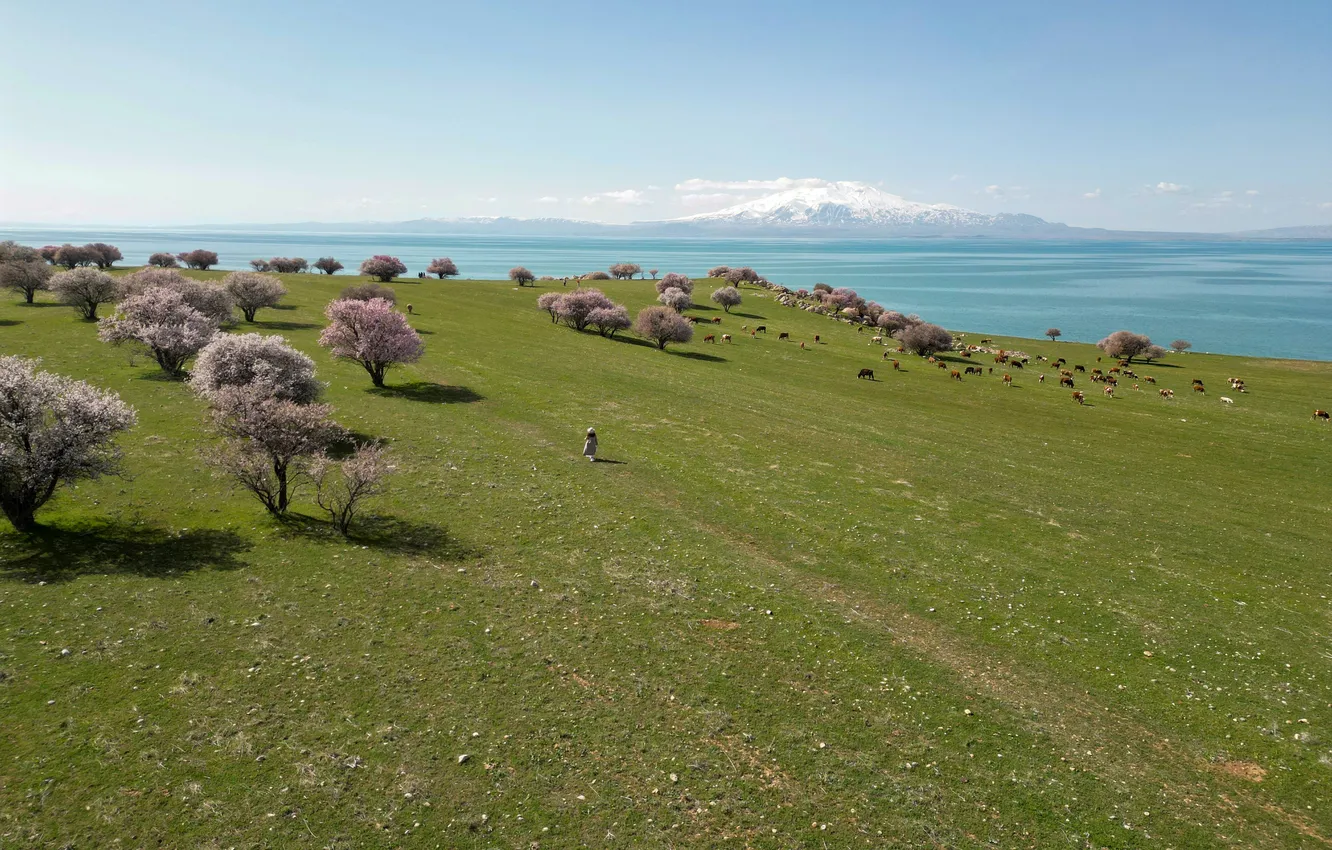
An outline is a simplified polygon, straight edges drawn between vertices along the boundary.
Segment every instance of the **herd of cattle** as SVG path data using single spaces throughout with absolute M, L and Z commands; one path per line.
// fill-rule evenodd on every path
M 1036 363 L 1047 363 L 1057 372 L 1060 386 L 1070 390 L 1072 400 L 1081 405 L 1086 403 L 1086 392 L 1076 388 L 1074 375 L 1081 372 L 1090 383 L 1102 385 L 1101 394 L 1113 399 L 1122 379 L 1130 379 L 1132 391 L 1141 391 L 1138 381 L 1154 385 L 1158 382 L 1153 375 L 1139 375 L 1131 368 L 1129 359 L 1118 359 L 1115 365 L 1106 369 L 1075 364 L 1070 367 L 1065 358 L 1060 357 L 1051 362 L 1046 356 L 1036 356 Z M 1021 370 L 1032 364 L 1032 357 L 1022 352 L 993 348 L 991 339 L 982 339 L 980 345 L 956 343 L 952 352 L 967 360 L 978 354 L 992 355 L 1001 372 L 1000 381 L 1006 387 L 1013 387 L 1013 375 L 1004 369 Z M 964 376 L 994 375 L 995 366 L 964 365 L 935 355 L 923 355 L 927 362 L 948 373 L 949 379 L 961 382 Z M 900 346 L 883 351 L 882 360 L 890 361 L 893 371 L 901 371 L 901 360 L 891 358 L 893 354 L 905 355 L 906 349 Z M 1237 376 L 1228 379 L 1232 392 L 1247 393 L 1245 381 Z M 758 325 L 752 328 L 745 324 L 741 329 L 755 339 L 759 333 L 767 334 L 767 325 Z M 1206 395 L 1206 387 L 1203 380 L 1194 378 L 1191 384 L 1191 392 Z M 858 379 L 877 380 L 873 368 L 860 368 L 857 374 Z M 1159 398 L 1169 401 L 1175 398 L 1173 389 L 1157 388 Z M 721 318 L 709 319 L 691 316 L 687 318 L 694 323 L 721 324 Z M 1316 409 L 1312 415 L 1316 420 L 1327 421 L 1332 418 L 1326 410 Z M 875 335 L 870 340 L 871 345 L 890 345 L 883 336 Z M 706 343 L 717 343 L 717 335 L 709 334 L 702 339 Z M 1221 395 L 1222 404 L 1233 405 L 1235 399 Z M 789 332 L 779 332 L 778 341 L 790 340 Z M 733 341 L 731 334 L 721 334 L 721 341 L 729 343 Z M 1045 383 L 1047 373 L 1038 374 L 1038 383 Z M 814 344 L 821 343 L 821 335 L 814 335 Z M 802 350 L 807 349 L 804 341 L 798 344 Z M 859 326 L 856 331 L 863 334 L 865 327 Z

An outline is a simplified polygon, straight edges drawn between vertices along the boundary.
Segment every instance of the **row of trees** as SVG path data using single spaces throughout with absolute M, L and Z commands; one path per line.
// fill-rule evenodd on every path
M 665 349 L 669 343 L 687 343 L 693 338 L 693 325 L 675 310 L 668 307 L 652 306 L 642 309 L 631 323 L 627 307 L 615 303 L 601 291 L 594 288 L 582 288 L 566 292 L 550 292 L 542 294 L 537 300 L 538 308 L 548 312 L 553 322 L 561 322 L 580 332 L 590 327 L 603 336 L 613 338 L 618 331 L 630 328 L 638 335 L 653 342 L 661 349 Z

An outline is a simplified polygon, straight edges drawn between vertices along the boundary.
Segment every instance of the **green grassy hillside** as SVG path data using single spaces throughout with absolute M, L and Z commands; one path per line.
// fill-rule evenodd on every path
M 1135 369 L 1180 394 L 1168 403 L 1148 387 L 1078 405 L 1038 368 L 958 382 L 916 357 L 895 374 L 854 328 L 785 307 L 755 290 L 719 325 L 735 342 L 657 349 L 558 327 L 534 307 L 538 289 L 491 282 L 398 281 L 399 307 L 412 302 L 428 354 L 375 391 L 359 365 L 333 362 L 316 344 L 323 305 L 354 278 L 294 275 L 287 309 L 260 312 L 258 330 L 281 333 L 316 360 L 339 422 L 392 445 L 400 474 L 352 543 L 330 534 L 305 501 L 285 525 L 209 471 L 214 446 L 202 404 L 143 357 L 105 345 L 67 307 L 0 302 L 0 352 L 42 357 L 45 368 L 117 390 L 141 415 L 125 444 L 128 475 L 68 489 L 40 514 L 35 538 L 0 530 L 0 847 L 339 847 L 1313 847 L 1332 843 L 1332 581 L 1332 429 L 1309 414 L 1332 405 L 1332 364 L 1187 354 Z M 1097 350 L 1078 344 L 997 338 L 995 343 L 1094 367 Z M 633 310 L 653 300 L 650 280 L 601 284 Z M 586 427 L 597 427 L 606 464 L 579 457 Z M 1230 375 L 1244 377 L 1249 393 L 1224 390 Z M 771 331 L 753 340 L 739 328 L 760 322 Z

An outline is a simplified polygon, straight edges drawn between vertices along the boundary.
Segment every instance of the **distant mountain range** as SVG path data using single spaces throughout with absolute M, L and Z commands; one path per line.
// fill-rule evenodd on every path
M 1072 227 L 1025 214 L 1011 213 L 988 214 L 951 205 L 916 203 L 859 182 L 836 182 L 817 187 L 789 189 L 717 211 L 672 219 L 617 225 L 558 218 L 467 217 L 459 218 L 427 218 L 398 222 L 301 223 L 270 225 L 233 225 L 236 229 L 318 232 L 474 233 L 483 234 L 547 236 L 581 235 L 592 236 L 779 236 L 815 238 L 974 237 L 1043 239 L 1170 240 L 1215 241 L 1242 239 L 1332 239 L 1332 224 L 1229 233 L 1125 231 Z M 216 225 L 192 229 L 218 229 Z

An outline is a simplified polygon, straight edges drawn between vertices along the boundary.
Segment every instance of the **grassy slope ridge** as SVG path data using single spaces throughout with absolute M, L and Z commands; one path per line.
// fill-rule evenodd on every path
M 1174 403 L 1128 389 L 1080 407 L 1035 369 L 957 383 L 916 357 L 894 374 L 854 328 L 777 305 L 754 289 L 721 324 L 735 343 L 654 348 L 556 327 L 533 304 L 541 289 L 472 281 L 394 283 L 428 354 L 375 392 L 359 365 L 333 362 L 316 344 L 323 304 L 355 278 L 290 275 L 289 309 L 261 311 L 257 330 L 282 333 L 315 359 L 342 424 L 391 443 L 402 474 L 352 545 L 311 519 L 280 524 L 208 471 L 204 407 L 146 359 L 106 345 L 66 307 L 0 303 L 0 351 L 42 357 L 46 368 L 118 390 L 142 417 L 126 446 L 129 475 L 69 489 L 38 516 L 47 528 L 33 541 L 0 531 L 0 847 L 89 846 L 292 847 L 701 846 L 1299 847 L 1332 841 L 1332 650 L 1327 553 L 1332 546 L 1332 430 L 1309 415 L 1332 402 L 1332 365 L 1191 355 L 1136 369 L 1180 393 Z M 997 343 L 1094 365 L 1096 350 L 1075 344 L 996 339 Z M 633 311 L 653 300 L 650 280 L 599 284 Z M 589 464 L 577 454 L 591 425 L 610 464 Z M 1222 390 L 1232 373 L 1249 381 L 1245 396 Z M 757 320 L 772 330 L 755 341 L 738 329 Z M 1193 377 L 1207 381 L 1206 398 L 1186 392 Z M 864 365 L 881 380 L 855 380 Z

